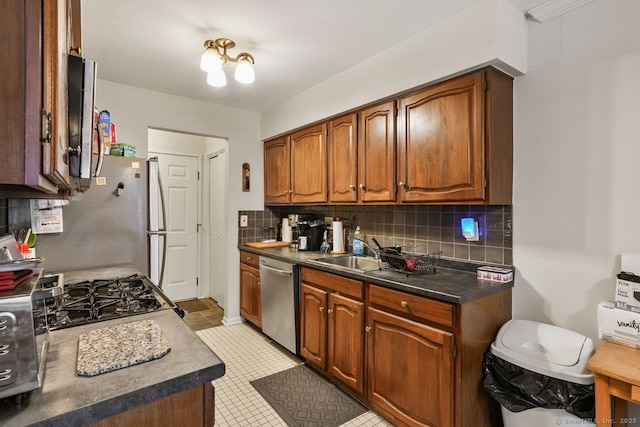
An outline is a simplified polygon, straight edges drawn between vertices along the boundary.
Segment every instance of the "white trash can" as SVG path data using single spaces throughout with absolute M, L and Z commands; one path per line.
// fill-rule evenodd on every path
M 513 319 L 502 326 L 490 348 L 490 353 L 507 362 L 530 371 L 568 382 L 588 386 L 594 383 L 593 373 L 587 369 L 587 362 L 594 352 L 593 341 L 589 338 L 569 330 L 546 324 L 527 320 Z M 595 426 L 595 424 L 571 414 L 563 409 L 548 409 L 541 407 L 536 407 L 517 412 L 513 412 L 501 405 L 504 427 L 533 427 L 567 425 Z

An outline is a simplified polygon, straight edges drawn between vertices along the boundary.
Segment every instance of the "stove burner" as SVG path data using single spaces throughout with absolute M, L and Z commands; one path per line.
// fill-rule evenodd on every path
M 57 313 L 62 313 L 56 321 L 56 328 L 92 322 L 154 311 L 162 308 L 162 301 L 155 293 L 151 285 L 145 282 L 143 276 L 133 275 L 128 277 L 111 279 L 103 279 L 64 285 L 64 293 L 57 309 Z

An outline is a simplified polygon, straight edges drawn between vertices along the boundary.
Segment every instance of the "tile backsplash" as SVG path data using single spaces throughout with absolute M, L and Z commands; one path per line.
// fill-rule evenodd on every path
M 358 224 L 366 237 L 375 237 L 383 246 L 400 245 L 406 250 L 422 253 L 441 252 L 442 257 L 460 260 L 482 262 L 504 265 L 512 265 L 512 205 L 477 206 L 473 205 L 390 205 L 386 206 L 343 206 L 271 207 L 263 211 L 239 211 L 238 224 L 242 215 L 248 215 L 248 226 L 239 228 L 238 244 L 263 240 L 264 228 L 278 228 L 282 218 L 290 214 L 312 213 L 320 217 L 341 217 L 351 234 Z M 465 217 L 473 217 L 479 223 L 480 237 L 478 242 L 468 242 L 462 235 L 460 219 Z
M 8 203 L 7 199 L 4 199 L 0 198 L 0 234 L 3 234 L 8 233 L 8 209 L 7 205 Z

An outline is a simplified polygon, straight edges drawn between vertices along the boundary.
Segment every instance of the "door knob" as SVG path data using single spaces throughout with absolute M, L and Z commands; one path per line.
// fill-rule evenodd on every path
M 333 312 L 334 310 L 333 309 L 329 309 L 327 310 L 328 314 L 334 313 Z
M 321 312 L 324 311 L 325 307 L 321 307 L 323 306 L 319 307 L 319 311 Z
M 400 305 L 404 308 L 408 307 L 408 302 L 406 301 L 401 301 Z

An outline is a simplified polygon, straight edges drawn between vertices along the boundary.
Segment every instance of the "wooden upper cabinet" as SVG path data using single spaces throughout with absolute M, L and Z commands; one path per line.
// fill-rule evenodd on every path
M 325 124 L 319 124 L 291 134 L 291 203 L 323 203 L 327 201 L 327 157 L 326 128 Z
M 5 121 L 0 128 L 0 148 L 4 154 L 0 160 L 0 196 L 5 197 L 27 197 L 32 198 L 64 196 L 69 186 L 69 173 L 67 159 L 68 137 L 67 96 L 67 61 L 69 31 L 72 27 L 69 0 L 8 0 L 2 4 L 4 12 L 0 20 L 3 59 L 0 69 L 3 77 L 0 82 L 0 115 Z
M 63 188 L 70 188 L 69 181 L 68 150 L 68 115 L 67 111 L 68 89 L 68 58 L 71 29 L 71 12 L 70 0 L 44 0 L 43 31 L 43 111 L 50 115 L 50 132 L 43 142 L 42 173 L 57 185 Z
M 328 124 L 328 180 L 329 184 L 328 193 L 329 203 L 355 203 L 358 201 L 357 180 L 358 155 L 357 146 L 357 114 L 352 114 L 331 120 Z
M 402 202 L 458 202 L 511 204 L 512 166 L 512 79 L 494 70 L 485 70 L 469 75 L 460 77 L 431 87 L 419 93 L 400 99 L 400 129 L 398 147 L 398 177 L 399 197 Z
M 395 201 L 396 176 L 395 172 L 396 160 L 396 101 L 392 101 L 368 108 L 360 112 L 358 127 L 358 188 L 360 200 L 364 202 L 391 202 Z
M 290 148 L 289 137 L 286 136 L 264 143 L 264 182 L 265 204 L 289 204 L 290 198 Z

